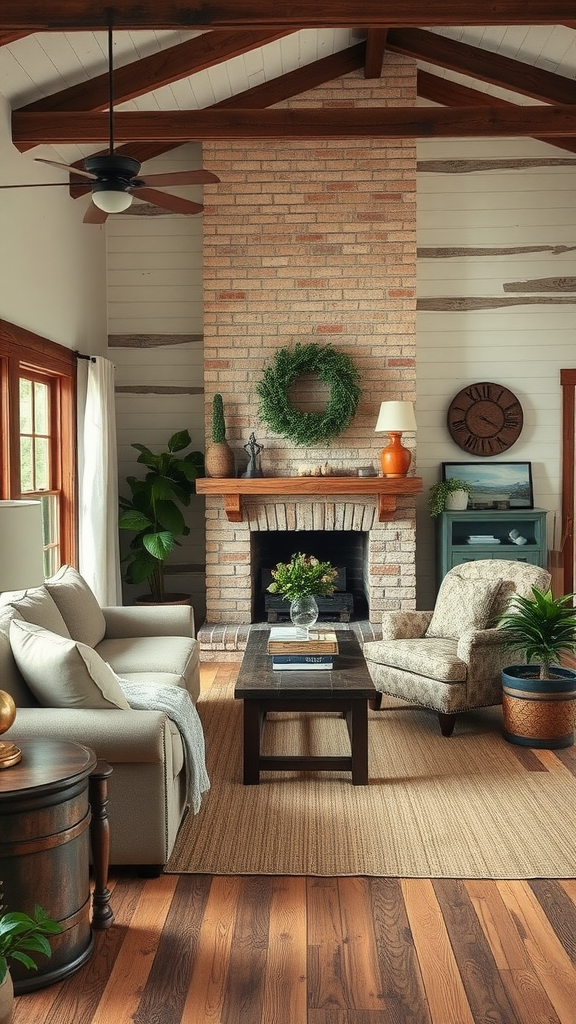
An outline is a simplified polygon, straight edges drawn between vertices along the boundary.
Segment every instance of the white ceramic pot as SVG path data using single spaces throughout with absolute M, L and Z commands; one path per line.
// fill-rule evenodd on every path
M 465 510 L 468 505 L 468 493 L 464 490 L 457 490 L 447 494 L 445 501 L 445 510 L 450 511 L 456 511 Z
M 13 1019 L 14 997 L 13 983 L 9 970 L 5 976 L 4 980 L 0 984 L 0 1024 L 12 1024 Z

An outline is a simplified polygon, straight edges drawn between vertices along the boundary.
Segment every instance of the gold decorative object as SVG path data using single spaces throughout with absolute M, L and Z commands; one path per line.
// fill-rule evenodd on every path
M 0 735 L 6 732 L 12 725 L 16 717 L 16 705 L 11 695 L 5 691 L 0 690 Z M 21 751 L 14 743 L 7 741 L 0 741 L 0 769 L 7 768 L 18 763 L 21 759 L 22 755 Z

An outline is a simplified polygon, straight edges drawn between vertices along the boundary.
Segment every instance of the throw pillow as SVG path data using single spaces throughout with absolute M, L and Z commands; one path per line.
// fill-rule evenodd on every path
M 17 616 L 27 621 L 65 637 L 70 636 L 67 626 L 57 605 L 44 585 L 21 592 L 3 593 L 2 598 L 2 604 L 6 604 L 13 609 Z
M 56 575 L 46 580 L 45 585 L 59 609 L 68 628 L 70 636 L 74 639 L 94 648 L 105 637 L 106 621 L 94 593 L 77 570 L 72 566 L 64 565 Z
M 22 675 L 39 702 L 44 706 L 53 708 L 128 709 L 129 705 L 113 670 L 87 645 L 59 635 L 28 622 L 15 619 L 10 623 L 10 641 L 14 658 Z
M 429 637 L 448 639 L 459 639 L 462 634 L 467 631 L 487 628 L 491 614 L 492 603 L 500 586 L 500 580 L 464 579 L 456 573 L 449 573 L 442 582 L 431 621 L 425 635 Z

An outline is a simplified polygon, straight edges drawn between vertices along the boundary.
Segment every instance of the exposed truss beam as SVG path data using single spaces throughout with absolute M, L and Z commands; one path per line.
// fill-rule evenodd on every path
M 216 27 L 225 28 L 262 28 L 363 27 L 382 28 L 408 26 L 559 24 L 574 21 L 574 0 L 500 0 L 496 3 L 489 0 L 448 0 L 434 4 L 427 0 L 363 0 L 360 5 L 357 0 L 294 0 L 286 3 L 272 3 L 268 0 L 189 0 L 188 4 L 175 0 L 140 0 L 113 0 L 115 28 L 132 29 L 146 28 L 155 29 Z M 2 0 L 0 11 L 0 30 L 55 31 L 78 29 L 97 29 L 106 24 L 106 11 L 100 0 L 61 0 L 56 4 L 48 0 Z
M 435 64 L 545 102 L 564 104 L 574 103 L 576 88 L 573 80 L 552 73 L 480 48 L 461 43 L 436 34 L 415 29 L 389 31 L 387 39 L 387 49 Z
M 486 106 L 463 108 L 395 108 L 231 110 L 209 108 L 195 111 L 118 112 L 115 121 L 116 138 L 123 141 L 158 141 L 182 144 L 205 139 L 244 139 L 248 138 L 293 139 L 316 138 L 331 139 L 372 137 L 381 138 L 452 137 L 576 136 L 576 105 L 539 106 L 517 107 Z M 100 112 L 13 113 L 13 115 L 13 140 L 17 143 L 104 143 L 108 137 L 108 117 Z
M 386 49 L 387 29 L 369 29 L 366 42 L 366 57 L 364 77 L 368 79 L 380 78 L 382 73 L 382 67 Z
M 417 74 L 417 91 L 419 97 L 448 106 L 457 106 L 455 107 L 486 105 L 515 108 L 514 104 L 510 102 L 453 82 L 448 79 L 419 70 Z M 538 140 L 572 152 L 576 154 L 576 138 L 566 138 L 556 137 Z

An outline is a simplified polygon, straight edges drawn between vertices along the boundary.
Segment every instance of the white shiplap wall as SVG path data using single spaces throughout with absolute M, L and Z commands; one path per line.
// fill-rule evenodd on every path
M 560 508 L 561 396 L 559 369 L 576 365 L 576 293 L 561 292 L 568 304 L 530 304 L 462 312 L 419 312 L 417 320 L 417 471 L 425 480 L 425 490 L 419 501 L 417 549 L 418 606 L 431 608 L 436 591 L 434 575 L 434 526 L 425 509 L 429 486 L 440 478 L 442 461 L 481 461 L 463 452 L 451 439 L 446 428 L 446 412 L 451 399 L 466 384 L 482 380 L 499 381 L 517 394 L 524 409 L 524 429 L 517 443 L 497 460 L 532 462 L 535 504 L 552 512 Z M 424 258 L 418 260 L 418 297 L 511 296 L 518 293 L 504 291 L 504 283 L 576 275 L 576 164 L 569 166 L 526 167 L 503 170 L 480 170 L 469 173 L 418 173 L 418 246 L 504 248 L 509 247 L 568 246 L 571 250 L 557 254 L 547 251 L 501 256 L 459 256 L 448 259 Z M 571 154 L 532 140 L 461 140 L 422 141 L 418 147 L 418 160 L 444 159 L 571 158 Z
M 167 215 L 156 217 L 117 216 L 109 219 L 107 226 L 108 335 L 203 335 L 202 292 L 202 218 Z M 130 445 L 140 442 L 156 451 L 165 450 L 168 438 L 178 430 L 189 429 L 194 449 L 204 450 L 203 345 L 200 340 L 182 344 L 173 344 L 156 347 L 112 347 L 108 353 L 116 368 L 116 386 L 200 389 L 198 394 L 117 393 L 116 403 L 120 494 L 130 493 L 124 481 L 128 475 L 145 475 L 136 460 L 138 454 Z M 191 533 L 168 561 L 175 564 L 204 564 L 204 498 L 193 495 L 186 517 Z M 150 173 L 201 167 L 200 147 L 189 146 L 147 164 L 144 171 Z M 192 593 L 197 618 L 201 623 L 204 613 L 204 576 L 199 574 L 169 575 L 168 582 L 171 590 Z M 194 201 L 202 201 L 202 189 L 196 187 L 178 191 Z M 147 589 L 130 587 L 125 592 L 126 602 Z

